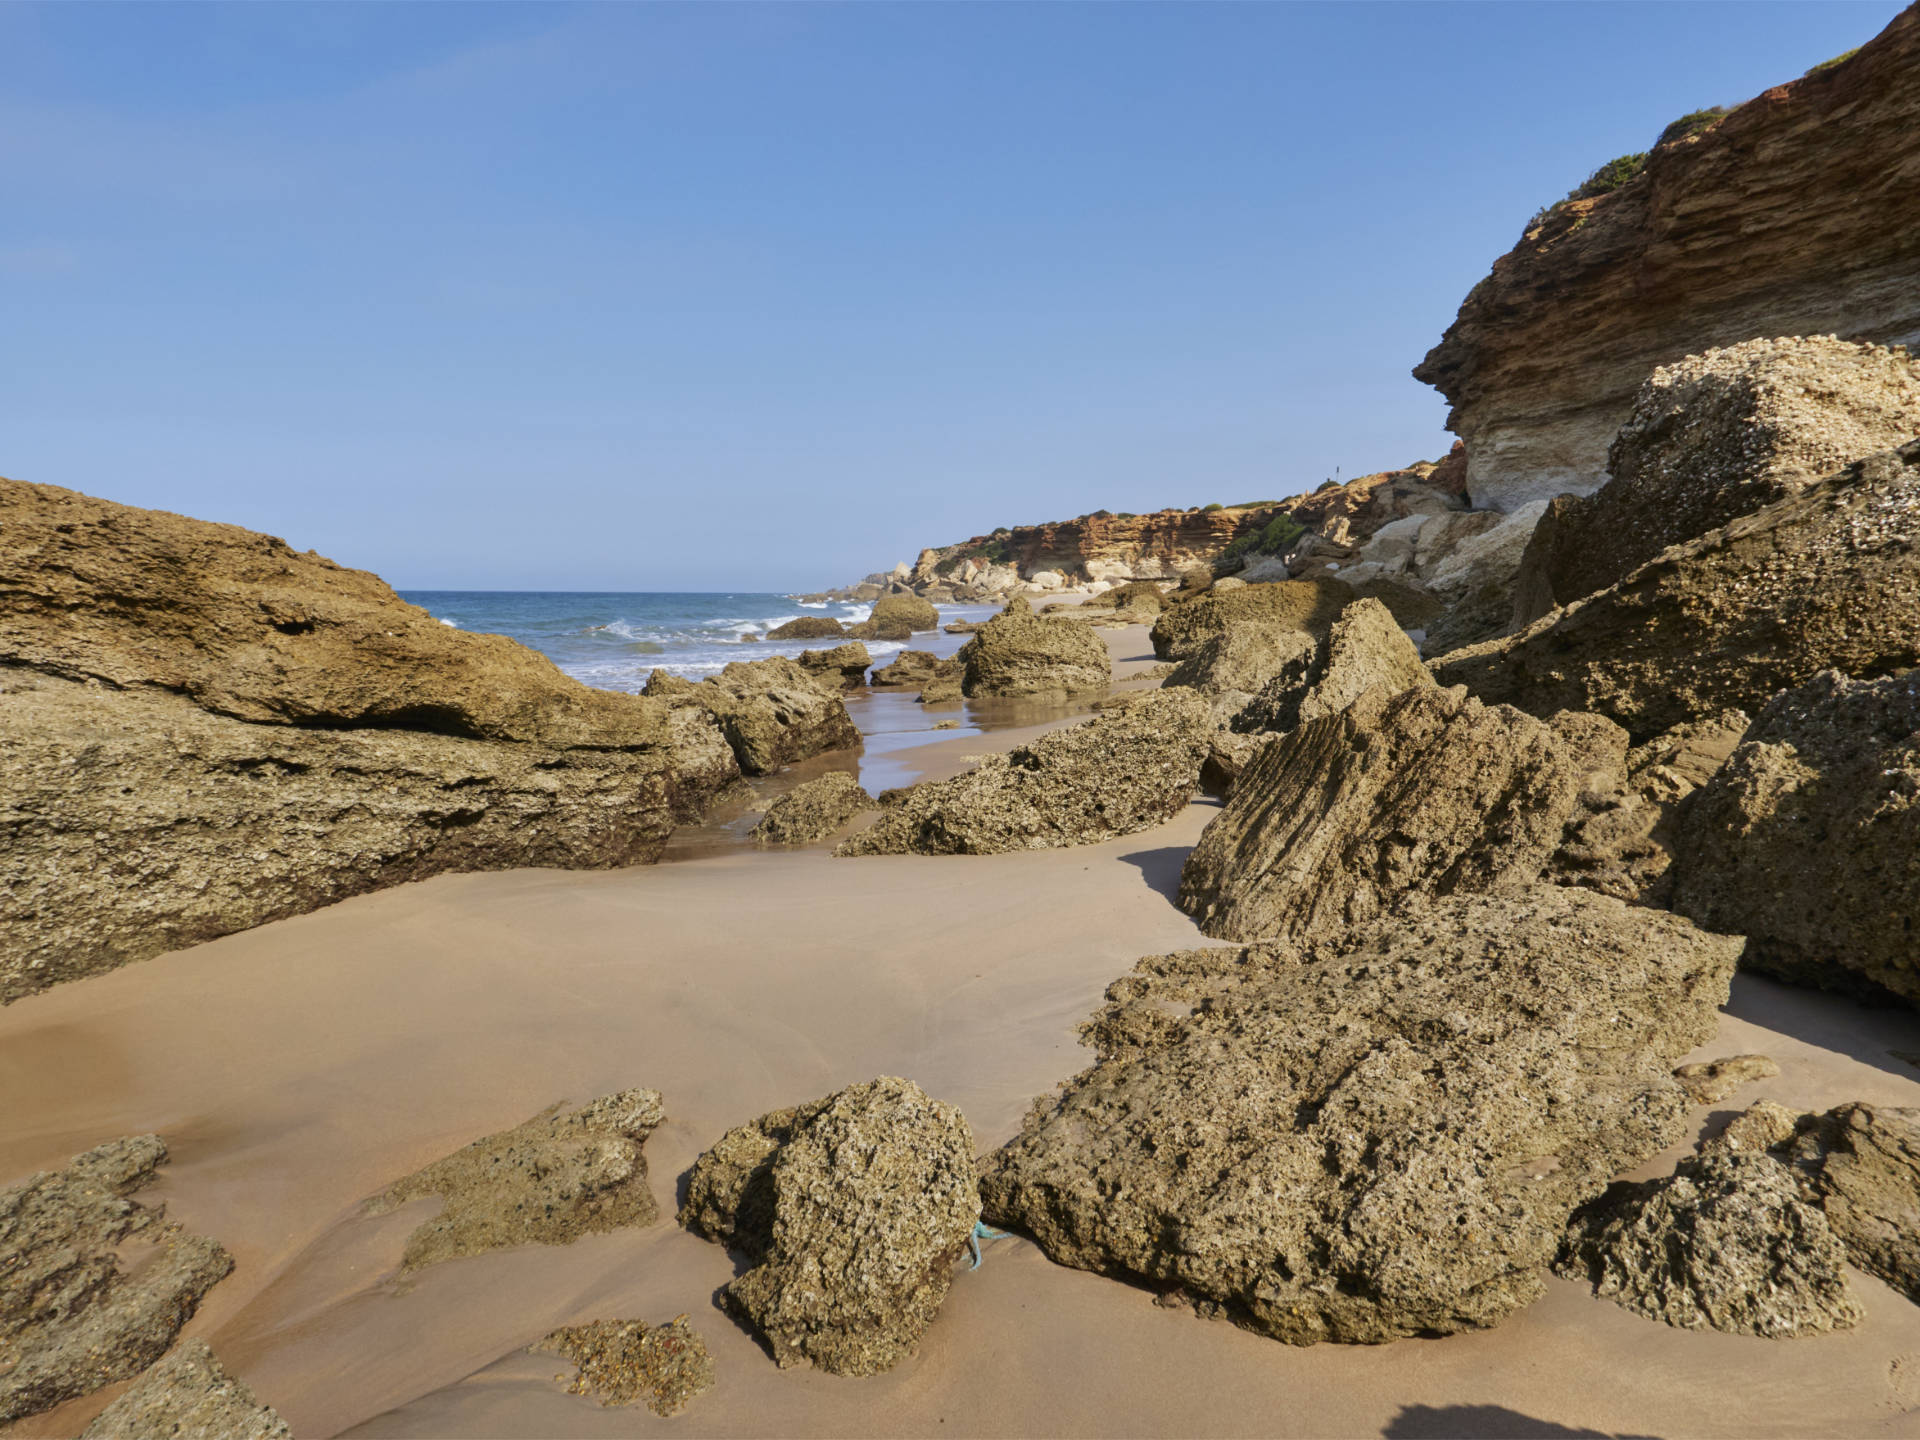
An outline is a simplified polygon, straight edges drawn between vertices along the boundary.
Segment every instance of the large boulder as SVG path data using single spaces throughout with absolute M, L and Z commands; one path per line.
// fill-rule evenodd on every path
M 816 677 L 845 691 L 859 690 L 865 685 L 867 671 L 874 661 L 865 645 L 857 641 L 851 641 L 828 650 L 804 650 L 797 659 L 797 663 Z
M 1229 593 L 1189 592 L 1195 597 L 1169 605 L 1152 627 L 1150 638 L 1157 658 L 1182 660 L 1207 640 L 1236 623 L 1256 622 L 1322 635 L 1354 597 L 1351 587 L 1333 579 L 1246 585 Z
M 167 1351 L 208 1290 L 234 1268 L 232 1258 L 214 1241 L 167 1224 L 164 1205 L 142 1203 L 130 1197 L 153 1182 L 169 1154 L 158 1136 L 148 1134 L 107 1143 L 74 1157 L 64 1170 L 38 1173 L 0 1193 L 0 1423 L 40 1412 L 140 1372 Z
M 1440 684 L 1465 684 L 1476 696 L 1543 716 L 1568 708 L 1606 714 L 1642 741 L 1683 722 L 1733 707 L 1755 713 L 1779 691 L 1804 684 L 1829 667 L 1861 679 L 1894 673 L 1920 663 L 1920 448 L 1919 441 L 1874 456 L 1696 539 L 1669 548 L 1612 587 L 1549 614 L 1514 636 L 1461 650 L 1433 662 Z
M 1179 660 L 1162 684 L 1169 688 L 1190 688 L 1208 695 L 1236 694 L 1249 698 L 1277 675 L 1307 663 L 1318 649 L 1315 637 L 1306 631 L 1273 622 L 1238 621 L 1204 637 Z
M 1851 681 L 1831 671 L 1767 704 L 1724 766 L 1694 795 L 1682 818 L 1677 844 L 1673 907 L 1709 927 L 1750 936 L 1745 963 L 1802 982 L 1838 988 L 1881 987 L 1920 1004 L 1920 768 L 1920 670 L 1873 682 Z
M 1768 1155 L 1720 1152 L 1687 1158 L 1671 1176 L 1646 1182 L 1617 1184 L 1575 1216 L 1555 1269 L 1566 1278 L 1588 1282 L 1599 1295 L 1669 1326 L 1779 1338 L 1852 1328 L 1865 1317 L 1845 1278 L 1846 1250 L 1818 1206 L 1807 1202 L 1789 1169 Z
M 911 1081 L 883 1076 L 802 1107 L 773 1113 L 728 1134 L 695 1162 L 680 1219 L 686 1227 L 743 1253 L 752 1266 L 723 1289 L 726 1303 L 759 1330 L 780 1366 L 808 1365 L 853 1377 L 884 1372 L 913 1352 L 950 1288 L 953 1268 L 965 1250 L 980 1213 L 973 1135 L 959 1110 L 929 1098 Z
M 652 1090 L 629 1090 L 604 1096 L 563 1115 L 559 1103 L 515 1128 L 485 1137 L 391 1185 L 367 1204 L 369 1214 L 385 1214 L 412 1200 L 437 1195 L 443 1208 L 408 1235 L 401 1268 L 409 1272 L 445 1260 L 529 1243 L 568 1244 L 587 1234 L 654 1223 L 658 1216 L 642 1146 L 666 1118 L 660 1093 Z
M 1434 682 L 1418 651 L 1382 601 L 1365 597 L 1349 605 L 1316 644 L 1311 637 L 1263 683 L 1231 723 L 1235 732 L 1288 731 L 1303 723 L 1342 711 L 1368 689 L 1377 689 L 1390 695 L 1409 688 L 1432 687 Z
M 1347 707 L 1268 741 L 1240 774 L 1225 809 L 1208 826 L 1183 868 L 1177 901 L 1208 935 L 1226 939 L 1337 939 L 1371 922 L 1411 896 L 1526 890 L 1539 878 L 1592 776 L 1624 763 L 1626 736 L 1586 715 L 1550 726 L 1509 708 L 1484 706 L 1457 689 L 1415 688 L 1393 695 L 1369 689 Z
M 1088 1028 L 1099 1062 L 1033 1108 L 1018 1137 L 986 1160 L 981 1191 L 988 1220 L 1026 1229 L 1057 1262 L 1139 1280 L 1289 1343 L 1372 1342 L 1489 1326 L 1537 1297 L 1571 1211 L 1686 1132 L 1688 1100 L 1669 1072 L 1678 1057 L 1713 1034 L 1739 947 L 1673 916 L 1585 893 L 1544 886 L 1519 897 L 1457 896 L 1418 910 L 1351 948 L 1273 945 L 1194 951 L 1144 961 L 1108 991 L 1110 1003 Z
M 273 1409 L 260 1402 L 247 1385 L 223 1369 L 204 1340 L 185 1340 L 102 1411 L 81 1433 L 81 1440 L 250 1440 L 293 1440 L 290 1428 Z
M 1855 1102 L 1796 1119 L 1792 1136 L 1777 1141 L 1780 1151 L 1813 1186 L 1831 1226 L 1845 1244 L 1852 1263 L 1920 1302 L 1920 1110 L 1868 1105 Z
M 950 778 L 913 785 L 873 826 L 845 840 L 833 853 L 842 856 L 885 854 L 985 854 L 1096 843 L 1163 824 L 1184 808 L 1192 796 L 1213 728 L 1206 700 L 1191 691 L 1153 691 L 1074 727 L 1053 731 L 1004 755 L 987 755 L 975 769 Z
M 768 631 L 765 637 L 768 641 L 799 640 L 842 637 L 847 632 L 841 621 L 833 617 L 808 615 L 797 617 Z
M 893 594 L 876 599 L 867 619 L 847 629 L 846 634 L 854 638 L 865 640 L 907 640 L 912 633 L 939 629 L 939 612 L 931 602 L 911 594 Z
M 1524 626 L 1552 609 L 1614 585 L 1664 550 L 1775 502 L 1848 465 L 1920 435 L 1920 364 L 1900 350 L 1817 336 L 1755 340 L 1697 355 L 1655 371 L 1635 398 L 1633 410 L 1608 452 L 1609 481 L 1591 496 L 1556 498 L 1533 535 L 1518 584 L 1513 622 Z
M 994 617 L 962 647 L 958 657 L 963 667 L 961 687 L 966 697 L 1056 699 L 1072 695 L 1103 691 L 1111 684 L 1111 657 L 1103 641 L 1086 624 L 1036 617 L 1026 599 L 1016 596 L 999 616 Z
M 713 715 L 734 751 L 743 772 L 750 775 L 768 774 L 785 765 L 826 751 L 854 747 L 861 741 L 836 684 L 826 678 L 823 670 L 810 669 L 785 656 L 750 662 L 730 662 L 719 675 L 694 683 L 655 669 L 643 693 L 677 706 L 694 705 Z
M 760 845 L 805 845 L 825 838 L 860 812 L 877 808 L 878 804 L 861 786 L 855 776 L 843 771 L 834 771 L 804 783 L 771 803 L 749 836 Z
M 937 657 L 932 652 L 909 649 L 903 651 L 888 665 L 874 671 L 869 682 L 874 689 L 901 689 L 922 690 L 941 681 L 959 683 L 963 668 L 959 659 Z

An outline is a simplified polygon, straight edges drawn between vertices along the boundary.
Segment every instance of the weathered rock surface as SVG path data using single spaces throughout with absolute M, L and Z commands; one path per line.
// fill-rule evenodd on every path
M 914 632 L 938 629 L 941 622 L 936 607 L 927 600 L 910 594 L 883 596 L 875 601 L 868 619 L 846 629 L 848 635 L 860 639 L 905 640 Z
M 1434 686 L 1432 677 L 1411 641 L 1381 601 L 1365 598 L 1349 604 L 1319 642 L 1307 644 L 1269 678 L 1231 723 L 1237 732 L 1288 731 L 1308 721 L 1340 712 L 1370 688 L 1392 695 L 1406 689 Z
M 696 705 L 713 716 L 737 756 L 742 771 L 751 775 L 768 774 L 785 765 L 826 751 L 853 747 L 861 742 L 836 685 L 819 670 L 809 669 L 784 656 L 755 661 L 728 663 L 719 675 L 694 683 L 655 669 L 643 693 L 677 706 Z
M 1232 506 L 1216 510 L 1169 510 L 1137 515 L 1090 514 L 1073 520 L 1018 527 L 922 552 L 914 576 L 927 582 L 939 575 L 989 593 L 1000 593 L 1043 571 L 1114 582 L 1172 577 L 1197 564 L 1208 564 L 1240 536 L 1260 530 L 1278 511 L 1281 502 L 1252 506 Z
M 1539 716 L 1574 708 L 1605 714 L 1641 740 L 1696 717 L 1734 707 L 1756 713 L 1775 695 L 1832 667 L 1862 680 L 1909 669 L 1920 657 L 1920 440 L 1883 452 L 1693 541 L 1672 547 L 1615 586 L 1549 615 L 1514 636 L 1454 652 L 1433 663 L 1440 684 L 1464 684 L 1483 701 L 1510 703 Z
M 865 685 L 866 672 L 873 663 L 871 654 L 863 643 L 852 641 L 828 650 L 805 650 L 797 659 L 797 663 L 804 669 L 843 690 L 858 690 Z
M 368 1202 L 368 1214 L 384 1214 L 415 1198 L 437 1195 L 445 1201 L 440 1212 L 411 1232 L 403 1256 L 403 1270 L 412 1271 L 447 1259 L 525 1244 L 568 1244 L 586 1234 L 653 1223 L 658 1216 L 642 1148 L 649 1135 L 666 1119 L 661 1096 L 655 1090 L 630 1090 L 607 1095 L 565 1115 L 558 1104 L 516 1128 L 485 1137 L 399 1181 Z
M 802 784 L 771 803 L 749 837 L 761 845 L 803 845 L 822 840 L 862 811 L 878 808 L 878 802 L 861 787 L 854 775 L 836 770 Z
M 81 1433 L 81 1440 L 293 1440 L 290 1428 L 272 1408 L 262 1404 L 243 1382 L 225 1372 L 204 1340 L 186 1340 L 144 1374 L 137 1383 L 110 1404 Z
M 1233 624 L 1262 623 L 1322 636 L 1354 597 L 1351 588 L 1334 579 L 1250 585 L 1222 595 L 1205 594 L 1170 606 L 1153 625 L 1150 638 L 1157 658 L 1183 660 L 1209 638 L 1222 634 Z
M 1240 694 L 1250 698 L 1278 674 L 1306 665 L 1319 649 L 1313 634 L 1282 624 L 1253 620 L 1233 622 L 1195 642 L 1162 683 L 1169 688 L 1190 688 L 1207 695 Z
M 1665 550 L 1795 493 L 1807 485 L 1869 455 L 1898 446 L 1920 434 L 1920 365 L 1902 351 L 1817 337 L 1755 340 L 1694 356 L 1657 370 L 1636 395 L 1633 411 L 1610 447 L 1608 482 L 1589 497 L 1558 497 L 1534 531 L 1517 585 L 1514 624 L 1526 625 L 1550 610 L 1613 585 Z
M 1056 697 L 1104 691 L 1111 682 L 1111 657 L 1103 641 L 1082 623 L 1036 617 L 1025 599 L 1016 596 L 1001 614 L 994 617 L 962 647 L 958 657 L 962 666 L 962 692 L 969 697 L 1029 698 Z
M 1670 1177 L 1647 1182 L 1618 1184 L 1575 1216 L 1555 1269 L 1566 1278 L 1590 1282 L 1601 1296 L 1670 1326 L 1780 1338 L 1854 1327 L 1865 1315 L 1846 1282 L 1846 1252 L 1821 1210 L 1805 1201 L 1788 1168 L 1764 1154 L 1713 1153 L 1684 1159 Z
M 938 1311 L 980 1212 L 972 1133 L 959 1110 L 929 1098 L 911 1081 L 882 1077 L 730 1132 L 695 1163 L 681 1220 L 688 1228 L 744 1252 L 755 1266 L 725 1287 L 726 1302 L 760 1330 L 781 1367 L 810 1364 L 842 1376 L 882 1373 L 911 1353 Z
M 1166 606 L 1166 592 L 1164 586 L 1148 581 L 1132 581 L 1103 592 L 1086 601 L 1084 608 L 1096 609 L 1124 610 L 1157 616 Z
M 1718 1104 L 1749 1084 L 1780 1075 L 1779 1066 L 1769 1057 L 1758 1054 L 1744 1054 L 1684 1065 L 1676 1068 L 1674 1076 L 1695 1104 Z
M 1746 964 L 1801 982 L 1846 989 L 1860 980 L 1920 1002 L 1920 740 L 1920 670 L 1893 678 L 1861 683 L 1830 672 L 1766 705 L 1726 764 L 1694 795 L 1680 823 L 1673 906 L 1711 928 L 1750 935 Z
M 1412 896 L 1524 891 L 1538 879 L 1593 772 L 1620 765 L 1627 747 L 1617 728 L 1544 724 L 1509 708 L 1484 706 L 1455 689 L 1415 688 L 1392 695 L 1369 689 L 1343 711 L 1309 722 L 1263 747 L 1241 775 L 1224 810 L 1207 828 L 1184 866 L 1177 901 L 1208 935 L 1226 939 L 1340 940 Z
M 166 1352 L 207 1291 L 233 1269 L 233 1261 L 218 1243 L 165 1222 L 164 1206 L 143 1204 L 129 1197 L 152 1182 L 168 1151 L 158 1136 L 146 1135 L 110 1142 L 76 1156 L 64 1170 L 39 1173 L 0 1192 L 0 1412 L 0 1423 L 31 1415 L 138 1373 Z
M 1738 943 L 1702 933 L 1678 918 L 1581 892 L 1542 886 L 1519 897 L 1455 897 L 1418 909 L 1350 950 L 1281 944 L 1187 952 L 1145 961 L 1108 991 L 1110 1003 L 1090 1028 L 1099 1063 L 1036 1105 L 1017 1138 L 987 1160 L 981 1188 L 988 1220 L 1027 1229 L 1056 1261 L 1202 1297 L 1247 1325 L 1291 1343 L 1379 1341 L 1490 1325 L 1537 1297 L 1571 1211 L 1685 1132 L 1687 1100 L 1668 1072 L 1681 1055 L 1713 1034 Z
M 800 616 L 768 631 L 765 638 L 771 641 L 841 637 L 846 633 L 844 625 L 837 618 L 822 616 Z
M 667 1418 L 681 1413 L 693 1399 L 714 1385 L 714 1363 L 704 1342 L 684 1314 L 663 1325 L 650 1326 L 641 1321 L 602 1320 L 552 1331 L 533 1350 L 560 1354 L 575 1364 L 578 1372 L 567 1388 L 572 1394 L 597 1396 L 604 1407 L 624 1406 L 642 1400 L 656 1414 Z
M 406 731 L 322 730 L 246 723 L 207 713 L 182 697 L 141 690 L 118 692 L 82 683 L 0 671 L 0 1002 L 390 885 L 443 873 L 529 865 L 590 868 L 647 863 L 662 849 L 677 813 L 695 812 L 722 782 L 739 778 L 733 755 L 705 714 L 689 714 L 683 761 L 703 736 L 710 772 L 664 773 L 656 755 L 482 742 Z
M 922 690 L 940 681 L 959 682 L 963 667 L 958 658 L 941 658 L 928 651 L 907 649 L 901 652 L 892 663 L 873 672 L 869 682 L 874 689 L 905 689 Z
M 1174 817 L 1191 799 L 1213 728 L 1206 699 L 1189 691 L 1161 691 L 1144 694 L 1127 706 L 1103 712 L 1084 724 L 1051 732 L 1004 755 L 988 755 L 975 769 L 949 779 L 915 784 L 869 828 L 843 842 L 833 853 L 842 856 L 885 854 L 985 854 L 1096 843 L 1156 826 Z
M 1920 1110 L 1853 1103 L 1799 1119 L 1785 1153 L 1816 1189 L 1831 1227 L 1844 1243 L 1852 1262 L 1920 1301 Z
M 1920 217 L 1920 90 L 1912 82 L 1920 57 L 1920 13 L 1909 7 L 1851 58 L 1760 94 L 1700 133 L 1652 147 L 1640 176 L 1608 194 L 1553 207 L 1468 295 L 1453 326 L 1414 374 L 1441 390 L 1453 408 L 1448 425 L 1468 444 L 1467 486 L 1476 506 L 1506 511 L 1565 492 L 1588 493 L 1605 479 L 1607 449 L 1647 375 L 1690 354 L 1763 336 L 1836 334 L 1843 338 L 1896 344 L 1920 339 L 1920 287 L 1914 286 L 1915 233 Z

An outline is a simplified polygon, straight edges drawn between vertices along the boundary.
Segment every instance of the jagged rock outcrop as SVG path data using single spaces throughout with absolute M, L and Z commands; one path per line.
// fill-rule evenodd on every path
M 906 789 L 875 824 L 845 841 L 833 852 L 839 856 L 890 854 L 987 854 L 1097 843 L 1165 823 L 1190 802 L 1213 728 L 1206 699 L 1188 691 L 1160 691 L 1143 695 L 1125 707 L 1105 711 L 1085 723 L 1046 734 L 1003 755 L 986 755 L 975 769 L 944 780 L 923 782 Z
M 809 1365 L 852 1377 L 884 1372 L 911 1353 L 938 1311 L 980 1212 L 973 1135 L 959 1110 L 928 1097 L 909 1080 L 882 1077 L 731 1131 L 693 1166 L 681 1220 L 688 1228 L 744 1253 L 754 1266 L 724 1288 L 725 1301 L 759 1330 L 780 1366 Z
M 1920 436 L 1920 365 L 1904 352 L 1818 337 L 1757 340 L 1691 357 L 1656 371 L 1638 392 L 1632 413 L 1609 449 L 1609 481 L 1589 497 L 1557 497 L 1534 530 L 1516 587 L 1514 624 L 1525 625 L 1554 608 L 1611 586 L 1665 550 L 1794 493 L 1853 462 Z
M 1920 756 L 1920 670 L 1863 683 L 1830 672 L 1766 705 L 1726 764 L 1693 796 L 1679 829 L 1673 907 L 1711 928 L 1750 935 L 1746 964 L 1801 982 L 1846 989 L 1864 982 L 1920 1003 Z
M 1028 1230 L 1055 1261 L 1176 1290 L 1288 1343 L 1371 1342 L 1492 1325 L 1537 1297 L 1571 1211 L 1685 1132 L 1688 1102 L 1668 1071 L 1681 1055 L 1713 1034 L 1738 942 L 1704 934 L 1679 918 L 1581 892 L 1543 886 L 1518 897 L 1453 897 L 1419 909 L 1350 949 L 1272 945 L 1190 952 L 1143 962 L 1108 991 L 1110 1003 L 1088 1028 L 1099 1062 L 1033 1108 L 1019 1136 L 985 1163 L 981 1191 L 988 1220 Z
M 1920 665 L 1920 444 L 1919 440 L 1861 461 L 1788 497 L 1665 552 L 1611 588 L 1548 615 L 1514 636 L 1458 651 L 1433 662 L 1440 684 L 1464 684 L 1483 701 L 1509 703 L 1538 716 L 1578 708 L 1607 715 L 1641 740 L 1700 716 L 1731 708 L 1757 712 L 1775 695 L 1831 668 L 1864 680 Z
M 854 641 L 826 650 L 805 650 L 796 660 L 800 666 L 817 677 L 845 691 L 859 690 L 865 686 L 867 672 L 873 663 L 872 656 L 863 643 Z
M 764 845 L 805 845 L 825 838 L 860 812 L 877 808 L 879 803 L 861 787 L 854 775 L 836 770 L 802 784 L 770 804 L 749 835 L 754 842 Z
M 145 1135 L 110 1142 L 76 1156 L 63 1170 L 38 1173 L 0 1193 L 0 1423 L 31 1415 L 137 1374 L 167 1351 L 208 1290 L 232 1270 L 233 1260 L 219 1244 L 166 1221 L 164 1206 L 140 1203 L 130 1197 L 153 1182 L 169 1155 L 159 1136 Z
M 893 641 L 907 640 L 913 632 L 937 630 L 941 622 L 936 607 L 925 599 L 909 594 L 886 595 L 876 600 L 867 619 L 848 628 L 845 633 L 853 638 Z
M 1249 699 L 1277 675 L 1304 667 L 1319 650 L 1315 635 L 1284 624 L 1256 620 L 1234 621 L 1193 643 L 1162 683 L 1169 688 L 1189 688 L 1210 696 L 1237 694 Z
M 1920 1302 L 1920 1110 L 1853 1103 L 1797 1119 L 1792 1138 L 1780 1143 L 1786 1156 L 1814 1187 L 1831 1227 L 1846 1245 L 1851 1262 Z
M 1414 688 L 1395 694 L 1368 690 L 1343 710 L 1302 725 L 1260 749 L 1240 775 L 1225 809 L 1207 827 L 1183 868 L 1177 902 L 1209 936 L 1226 939 L 1340 940 L 1415 896 L 1513 892 L 1533 886 L 1556 848 L 1591 776 L 1624 764 L 1625 736 L 1591 716 L 1561 717 L 1551 726 L 1506 707 L 1486 707 L 1456 689 Z
M 660 1093 L 637 1089 L 610 1094 L 563 1115 L 559 1103 L 513 1129 L 484 1137 L 390 1186 L 368 1202 L 367 1214 L 384 1214 L 413 1199 L 438 1195 L 444 1202 L 439 1213 L 416 1228 L 406 1242 L 401 1268 L 409 1272 L 447 1259 L 525 1244 L 568 1244 L 586 1234 L 654 1223 L 658 1214 L 642 1149 L 647 1138 L 666 1118 Z
M 1169 606 L 1149 632 L 1156 657 L 1181 661 L 1209 639 L 1219 635 L 1235 624 L 1256 623 L 1291 629 L 1322 636 L 1354 597 L 1351 588 L 1336 580 L 1320 580 L 1253 584 L 1219 595 L 1200 591 Z
M 640 697 L 589 690 L 514 641 L 453 630 L 400 599 L 378 579 L 239 528 L 112 504 L 54 488 L 0 480 L 0 894 L 0 1001 L 384 886 L 456 869 L 644 864 L 657 856 L 676 820 L 694 817 L 739 771 L 712 723 Z
M 1787 1167 L 1767 1155 L 1721 1152 L 1684 1159 L 1671 1176 L 1647 1182 L 1618 1184 L 1575 1216 L 1555 1268 L 1563 1277 L 1591 1283 L 1598 1295 L 1670 1326 L 1779 1338 L 1853 1328 L 1865 1315 L 1846 1282 L 1846 1251 L 1819 1208 L 1806 1202 Z
M 1082 623 L 1036 617 L 1026 600 L 1016 596 L 1000 615 L 994 617 L 962 647 L 958 657 L 962 667 L 961 692 L 972 698 L 1054 698 L 1104 691 L 1111 682 L 1111 657 L 1103 641 Z
M 1764 336 L 1829 334 L 1884 343 L 1920 341 L 1920 288 L 1913 284 L 1920 244 L 1920 90 L 1912 82 L 1920 57 L 1920 12 L 1910 6 L 1853 56 L 1751 99 L 1704 130 L 1652 147 L 1641 175 L 1609 193 L 1554 206 L 1474 288 L 1445 337 L 1413 373 L 1442 392 L 1453 407 L 1448 426 L 1467 442 L 1469 490 L 1476 506 L 1507 511 L 1566 492 L 1588 494 L 1605 479 L 1607 448 L 1648 374 L 1687 355 Z
M 1749 1084 L 1779 1076 L 1779 1066 L 1769 1057 L 1758 1054 L 1744 1054 L 1678 1066 L 1673 1074 L 1694 1103 L 1705 1105 L 1721 1103 Z
M 1255 506 L 1232 506 L 1220 509 L 1165 510 L 1142 515 L 1117 515 L 1099 512 L 1068 521 L 1016 527 L 923 552 L 914 576 L 923 582 L 940 577 L 990 593 L 1002 591 L 1039 572 L 1050 571 L 1091 581 L 1121 582 L 1172 577 L 1197 564 L 1209 564 L 1237 538 L 1260 530 L 1277 511 L 1276 502 Z
M 185 1340 L 98 1415 L 81 1434 L 80 1440 L 217 1440 L 292 1440 L 292 1431 L 273 1409 L 263 1404 L 242 1381 L 227 1374 L 203 1339 Z
M 567 1388 L 570 1393 L 596 1396 L 604 1407 L 624 1406 L 642 1400 L 655 1414 L 669 1418 L 682 1412 L 693 1399 L 714 1385 L 714 1365 L 706 1344 L 684 1313 L 664 1325 L 650 1325 L 640 1321 L 602 1320 L 555 1330 L 532 1348 L 536 1352 L 558 1353 L 574 1363 L 578 1372 Z
M 1163 586 L 1141 579 L 1114 587 L 1094 596 L 1085 602 L 1085 608 L 1092 609 L 1124 610 L 1145 615 L 1157 615 L 1166 606 L 1166 592 Z
M 1308 641 L 1262 685 L 1231 723 L 1235 732 L 1286 732 L 1305 722 L 1340 712 L 1371 688 L 1391 695 L 1410 688 L 1433 687 L 1434 681 L 1409 638 L 1380 601 L 1365 597 L 1348 606 L 1317 643 Z
M 962 663 L 956 658 L 941 658 L 928 651 L 907 649 L 901 652 L 889 665 L 875 670 L 870 678 L 870 685 L 876 689 L 906 689 L 921 690 L 942 681 L 959 682 L 963 669 Z
M 811 669 L 783 656 L 748 662 L 731 662 L 717 675 L 695 683 L 656 668 L 642 693 L 677 707 L 694 705 L 712 715 L 737 756 L 741 770 L 748 775 L 769 774 L 784 765 L 828 751 L 858 746 L 861 737 L 848 714 L 838 686 L 823 678 L 825 671 Z
M 768 631 L 765 638 L 770 641 L 843 637 L 846 632 L 844 625 L 837 618 L 822 616 L 800 616 Z

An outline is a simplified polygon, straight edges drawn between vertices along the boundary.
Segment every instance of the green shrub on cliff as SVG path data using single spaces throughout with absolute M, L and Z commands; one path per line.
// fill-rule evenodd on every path
M 1251 530 L 1232 541 L 1222 553 L 1222 559 L 1232 559 L 1247 554 L 1280 554 L 1306 533 L 1306 528 L 1289 513 L 1281 512 L 1258 531 Z
M 1727 107 L 1715 106 L 1691 112 L 1670 123 L 1660 134 L 1655 143 L 1655 149 L 1707 130 L 1731 112 Z
M 1639 176 L 1645 166 L 1648 152 L 1637 152 L 1617 157 L 1596 169 L 1584 182 L 1566 197 L 1568 201 L 1594 198 L 1617 190 Z
M 1212 512 L 1219 511 L 1225 508 L 1220 502 L 1211 502 L 1201 507 L 1203 512 Z
M 1858 53 L 1859 47 L 1855 47 L 1818 64 L 1807 70 L 1802 78 L 1805 78 L 1824 73 L 1842 64 Z

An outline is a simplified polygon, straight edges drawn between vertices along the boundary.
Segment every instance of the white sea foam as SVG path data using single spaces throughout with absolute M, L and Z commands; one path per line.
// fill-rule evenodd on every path
M 441 618 L 439 623 L 450 628 L 459 629 L 459 625 L 454 621 L 450 619 Z

